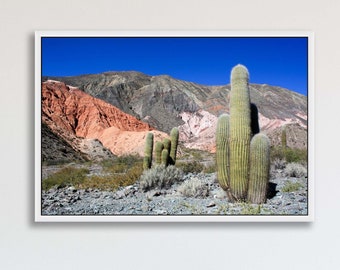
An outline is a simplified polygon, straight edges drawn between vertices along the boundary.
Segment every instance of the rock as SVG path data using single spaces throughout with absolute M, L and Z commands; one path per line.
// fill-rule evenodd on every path
M 167 211 L 163 209 L 158 209 L 154 210 L 154 213 L 157 215 L 166 215 L 167 213 Z
M 77 189 L 75 187 L 71 186 L 72 187 L 67 188 L 67 191 L 75 193 L 76 191 L 77 193 Z
M 152 196 L 151 194 L 152 197 L 157 197 L 163 194 L 162 193 L 161 191 L 155 191 L 151 192 Z
M 121 199 L 125 197 L 125 193 L 124 190 L 121 190 L 117 191 L 115 195 L 117 196 L 114 196 L 118 199 Z
M 211 207 L 215 207 L 216 205 L 217 204 L 213 201 L 211 201 L 211 203 L 210 201 L 206 207 L 210 208 Z
M 143 205 L 141 206 L 141 210 L 143 213 L 147 213 L 149 210 L 149 206 L 147 205 Z

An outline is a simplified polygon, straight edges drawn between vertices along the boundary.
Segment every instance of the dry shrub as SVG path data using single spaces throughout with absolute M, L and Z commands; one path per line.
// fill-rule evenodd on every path
M 208 184 L 202 181 L 197 178 L 192 178 L 192 179 L 185 181 L 180 187 L 179 185 L 178 192 L 180 193 L 184 196 L 186 197 L 203 198 L 208 196 L 209 192 L 209 189 Z
M 272 162 L 272 165 L 274 170 L 281 170 L 285 169 L 285 168 L 287 164 L 287 162 L 283 159 L 276 158 L 276 160 L 275 158 Z
M 144 171 L 140 178 L 140 187 L 145 191 L 149 190 L 156 187 L 161 188 L 167 188 L 171 187 L 171 185 L 182 180 L 183 174 L 183 172 L 179 169 L 174 166 L 169 166 L 165 167 L 164 165 L 158 165 L 150 169 Z
M 284 170 L 284 174 L 289 177 L 294 177 L 298 178 L 307 176 L 307 171 L 306 167 L 298 163 L 291 163 L 287 164 L 285 169 Z

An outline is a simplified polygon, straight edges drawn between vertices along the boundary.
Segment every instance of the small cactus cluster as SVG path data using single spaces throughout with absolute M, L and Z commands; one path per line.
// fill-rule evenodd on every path
M 247 201 L 253 203 L 264 203 L 266 200 L 266 194 L 269 177 L 269 155 L 270 143 L 268 137 L 263 134 L 259 134 L 258 114 L 256 105 L 250 103 L 249 82 L 249 74 L 247 68 L 241 65 L 237 65 L 233 69 L 231 73 L 230 114 L 230 117 L 226 114 L 221 115 L 218 120 L 216 138 L 216 153 L 217 175 L 220 186 L 226 191 L 230 201 Z
M 156 142 L 154 152 L 155 162 L 158 166 L 161 164 L 165 166 L 171 165 L 175 165 L 176 161 L 177 149 L 178 145 L 179 131 L 176 127 L 171 130 L 170 134 L 170 138 L 164 138 L 163 142 Z M 143 166 L 144 170 L 152 168 L 153 140 L 153 133 L 149 132 L 147 136 L 145 145 L 144 158 Z

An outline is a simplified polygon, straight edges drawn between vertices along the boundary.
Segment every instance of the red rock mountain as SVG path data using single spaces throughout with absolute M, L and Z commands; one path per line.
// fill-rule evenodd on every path
M 93 97 L 74 87 L 69 86 L 62 82 L 50 80 L 42 83 L 42 122 L 46 124 L 54 133 L 61 137 L 78 150 L 84 152 L 82 148 L 88 148 L 89 144 L 85 143 L 86 139 L 99 140 L 106 148 L 110 149 L 112 153 L 117 155 L 133 153 L 137 153 L 141 154 L 143 151 L 144 139 L 147 132 L 153 131 L 157 137 L 163 137 L 167 134 L 156 131 L 148 124 L 130 115 L 123 112 L 116 107 L 102 100 Z M 79 142 L 79 138 L 83 138 L 84 142 Z M 77 142 L 75 147 L 75 140 Z

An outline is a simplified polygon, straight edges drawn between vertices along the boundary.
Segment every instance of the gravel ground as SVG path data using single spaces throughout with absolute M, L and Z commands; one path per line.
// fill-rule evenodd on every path
M 170 189 L 155 189 L 144 193 L 140 188 L 138 183 L 112 192 L 88 189 L 77 189 L 73 187 L 54 189 L 42 192 L 42 215 L 157 215 L 295 215 L 307 215 L 307 177 L 296 178 L 280 176 L 270 180 L 270 184 L 271 190 L 270 195 L 266 203 L 261 205 L 257 205 L 242 203 L 229 203 L 223 191 L 219 186 L 216 180 L 216 174 L 192 174 L 190 173 L 184 176 L 183 183 L 174 184 Z M 205 192 L 198 197 L 187 197 L 180 193 L 181 185 L 189 181 L 202 182 Z M 289 183 L 298 183 L 298 188 L 289 192 L 284 192 L 284 188 Z

